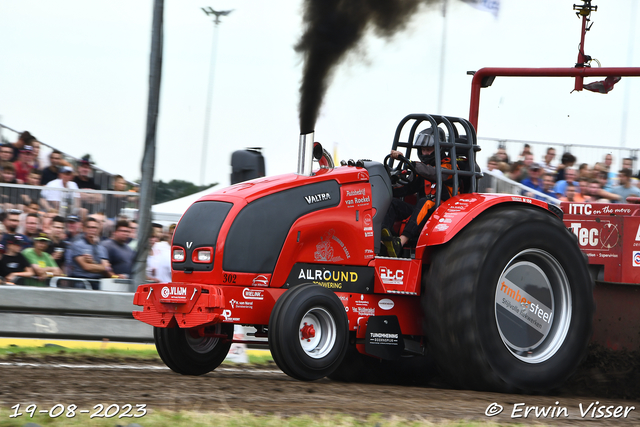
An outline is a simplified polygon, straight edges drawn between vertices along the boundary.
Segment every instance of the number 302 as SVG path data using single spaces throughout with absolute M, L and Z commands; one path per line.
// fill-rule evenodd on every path
M 223 273 L 223 283 L 236 283 L 237 276 L 238 275 L 234 274 Z

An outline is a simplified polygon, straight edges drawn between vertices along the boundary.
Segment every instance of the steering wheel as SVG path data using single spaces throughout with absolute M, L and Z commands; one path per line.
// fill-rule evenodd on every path
M 391 179 L 392 185 L 398 184 L 405 185 L 409 184 L 415 179 L 416 171 L 413 163 L 401 155 L 397 156 L 398 163 L 396 167 L 392 167 L 391 165 L 393 161 L 391 155 L 387 155 L 384 160 L 383 164 Z

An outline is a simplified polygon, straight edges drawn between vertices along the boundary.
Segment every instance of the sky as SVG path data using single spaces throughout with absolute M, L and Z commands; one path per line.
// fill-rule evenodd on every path
M 157 141 L 155 180 L 185 180 L 200 184 L 229 185 L 231 152 L 249 147 L 263 147 L 268 176 L 296 171 L 299 132 L 298 105 L 302 60 L 293 48 L 302 33 L 302 0 L 269 2 L 262 0 L 165 0 L 163 67 Z M 98 167 L 131 180 L 139 179 L 145 136 L 153 1 L 39 0 L 0 0 L 0 123 L 17 130 L 28 130 L 42 141 L 76 157 L 90 153 Z M 576 0 L 502 1 L 498 18 L 456 0 L 449 0 L 446 20 L 440 7 L 423 8 L 413 16 L 405 30 L 387 41 L 368 33 L 356 50 L 336 68 L 317 121 L 315 138 L 340 159 L 368 158 L 381 161 L 390 150 L 397 122 L 410 113 L 434 113 L 468 118 L 471 78 L 466 72 L 484 67 L 571 67 L 576 63 L 581 22 L 571 9 Z M 606 96 L 585 91 L 572 93 L 573 79 L 534 79 L 498 78 L 491 88 L 482 90 L 478 137 L 565 143 L 639 147 L 640 123 L 640 79 L 625 78 Z M 640 65 L 640 31 L 634 31 L 640 12 L 634 0 L 592 1 L 599 9 L 591 15 L 593 25 L 586 38 L 585 51 L 606 67 Z M 213 50 L 215 59 L 212 102 L 205 171 L 201 170 L 207 93 Z M 200 8 L 210 6 L 217 10 L 233 9 L 214 33 L 214 25 Z M 444 24 L 446 28 L 442 106 L 438 105 Z M 17 135 L 4 129 L 3 136 L 13 142 Z

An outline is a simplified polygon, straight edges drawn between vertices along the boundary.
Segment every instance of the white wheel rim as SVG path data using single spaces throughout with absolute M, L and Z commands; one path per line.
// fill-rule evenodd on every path
M 298 329 L 298 339 L 303 350 L 307 356 L 315 359 L 319 359 L 328 355 L 334 347 L 337 337 L 337 330 L 335 322 L 333 318 L 329 312 L 323 308 L 317 307 L 311 309 L 305 313 L 300 322 Z M 312 326 L 314 330 L 313 337 L 303 333 L 304 329 Z

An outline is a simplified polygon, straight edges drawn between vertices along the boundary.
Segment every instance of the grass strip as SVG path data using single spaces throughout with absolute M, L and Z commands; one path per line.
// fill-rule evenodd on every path
M 49 344 L 47 345 L 34 347 L 30 346 L 25 347 L 13 345 L 5 347 L 0 347 L 0 360 L 5 360 L 17 355 L 22 356 L 38 357 L 51 356 L 64 356 L 81 358 L 86 357 L 124 359 L 134 358 L 149 361 L 161 361 L 156 349 L 152 347 L 147 350 L 132 350 L 113 348 L 72 348 Z M 249 363 L 254 364 L 265 364 L 274 361 L 269 352 L 261 352 L 257 354 L 248 353 Z M 233 363 L 228 361 L 224 363 Z
M 107 427 L 137 425 L 144 427 L 283 427 L 425 427 L 495 427 L 500 424 L 484 422 L 468 422 L 464 421 L 435 423 L 427 420 L 410 420 L 405 418 L 394 416 L 386 418 L 379 414 L 373 414 L 365 418 L 358 418 L 343 414 L 330 414 L 297 416 L 265 415 L 257 415 L 246 412 L 200 412 L 190 411 L 186 412 L 156 411 L 150 410 L 145 416 L 138 418 L 102 418 L 91 418 L 86 414 L 77 414 L 72 418 L 66 417 L 64 413 L 56 418 L 52 418 L 45 414 L 37 414 L 32 418 L 27 414 L 17 418 L 8 418 L 13 411 L 3 408 L 0 412 L 0 427 L 21 427 L 30 422 L 43 427 Z M 508 424 L 513 427 L 517 425 Z

